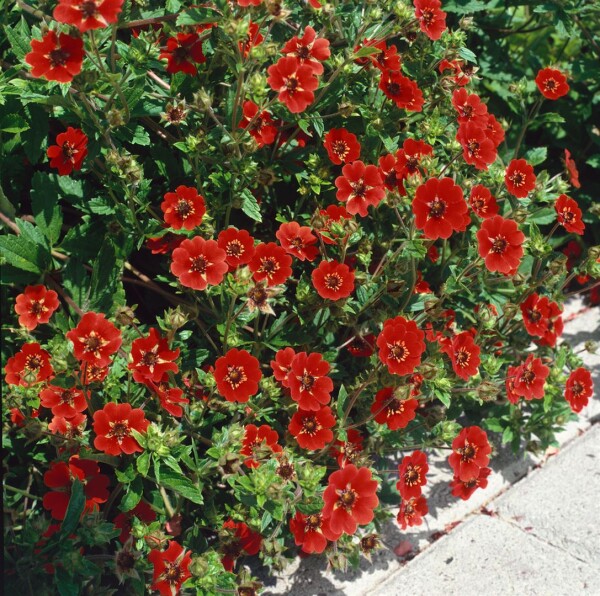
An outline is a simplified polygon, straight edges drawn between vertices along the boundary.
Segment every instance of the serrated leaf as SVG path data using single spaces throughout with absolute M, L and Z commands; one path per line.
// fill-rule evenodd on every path
M 23 60 L 27 54 L 31 51 L 31 47 L 30 43 L 31 37 L 31 32 L 23 16 L 18 26 L 4 26 L 3 29 L 15 55 L 16 55 L 19 60 Z
M 212 23 L 219 19 L 220 15 L 218 12 L 213 9 L 206 7 L 194 8 L 179 15 L 176 21 L 176 25 L 179 26 L 203 24 Z
M 147 451 L 145 451 L 137 457 L 136 462 L 136 466 L 138 471 L 142 476 L 147 477 L 150 465 L 150 453 Z
M 528 150 L 525 155 L 525 159 L 533 166 L 539 165 L 545 161 L 547 157 L 547 147 L 539 147 Z
M 0 237 L 0 254 L 9 264 L 22 270 L 37 273 L 43 272 L 49 264 L 51 260 L 50 253 L 45 243 L 42 233 L 30 223 L 17 218 L 16 223 L 22 233 L 18 236 L 14 235 L 7 235 Z
M 5 114 L 0 120 L 0 131 L 7 132 L 13 134 L 17 134 L 21 132 L 27 131 L 30 127 L 26 120 L 21 115 L 17 114 Z
M 86 500 L 82 482 L 76 478 L 73 481 L 71 488 L 71 493 L 64 519 L 61 525 L 61 535 L 66 538 L 78 525 L 82 514 L 84 510 Z
M 467 48 L 463 47 L 458 50 L 458 52 L 459 56 L 465 60 L 476 64 L 477 62 L 477 58 L 475 54 L 470 50 Z
M 121 502 L 120 507 L 121 511 L 126 512 L 130 511 L 137 506 L 141 499 L 143 492 L 143 483 L 141 477 L 138 476 L 128 485 L 126 493 Z
M 166 488 L 175 492 L 176 492 L 185 498 L 197 504 L 203 504 L 203 499 L 201 489 L 180 473 L 175 472 L 165 465 L 160 465 L 160 483 Z
M 149 134 L 143 127 L 138 125 L 135 130 L 131 139 L 131 143 L 143 146 L 149 146 L 151 142 Z
M 242 192 L 242 203 L 241 208 L 244 213 L 249 217 L 254 220 L 258 222 L 262 222 L 262 217 L 258 203 L 256 199 L 249 189 L 244 189 Z
M 61 210 L 58 204 L 59 197 L 55 187 L 51 182 L 48 175 L 36 171 L 32 180 L 31 201 L 33 213 L 36 223 L 50 243 L 50 245 L 55 245 L 59 238 L 63 219 Z
M 551 223 L 555 221 L 557 217 L 556 209 L 549 207 L 546 208 L 543 208 L 529 216 L 528 215 L 527 222 L 528 224 L 534 223 L 539 225 L 543 225 Z
M 346 390 L 344 385 L 341 385 L 338 393 L 336 406 L 337 416 L 340 420 L 343 416 L 345 403 L 348 396 L 347 390 Z
M 381 50 L 372 46 L 366 46 L 361 48 L 354 53 L 354 58 L 361 58 L 379 54 Z

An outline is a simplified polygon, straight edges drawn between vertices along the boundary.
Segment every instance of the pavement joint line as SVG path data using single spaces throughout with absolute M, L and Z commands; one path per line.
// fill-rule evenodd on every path
M 584 559 L 583 559 L 575 555 L 565 548 L 561 546 L 549 541 L 538 535 L 533 531 L 527 531 L 516 522 L 510 518 L 505 517 L 496 512 L 492 517 L 492 518 L 507 524 L 521 531 L 526 537 L 534 539 L 565 554 L 578 561 L 588 565 L 592 562 Z

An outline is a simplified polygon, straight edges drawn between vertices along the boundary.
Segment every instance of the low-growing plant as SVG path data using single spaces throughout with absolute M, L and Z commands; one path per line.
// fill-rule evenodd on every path
M 340 570 L 377 548 L 380 525 L 395 514 L 402 529 L 423 523 L 429 453 L 446 451 L 454 476 L 451 494 L 465 500 L 487 483 L 494 457 L 492 436 L 519 452 L 544 450 L 593 395 L 591 375 L 566 341 L 561 343 L 563 302 L 572 291 L 598 292 L 600 247 L 591 245 L 599 211 L 581 185 L 573 155 L 584 155 L 580 146 L 565 146 L 563 109 L 592 96 L 598 70 L 571 69 L 571 58 L 599 48 L 584 16 L 599 13 L 597 4 L 571 0 L 561 4 L 559 23 L 574 34 L 566 44 L 545 46 L 544 60 L 515 80 L 481 69 L 467 41 L 485 38 L 476 21 L 504 20 L 501 6 L 481 16 L 478 1 L 346 2 L 243 0 L 195 4 L 180 1 L 66 0 L 28 4 L 20 0 L 4 12 L 1 139 L 4 154 L 1 180 L 4 367 L 3 419 L 6 587 L 31 593 L 98 594 L 194 591 L 199 594 L 256 594 L 262 586 L 244 562 L 255 555 L 271 570 L 281 570 L 296 553 L 323 554 Z M 542 12 L 514 4 L 508 13 L 518 35 Z M 548 146 L 527 144 L 548 129 L 561 141 Z

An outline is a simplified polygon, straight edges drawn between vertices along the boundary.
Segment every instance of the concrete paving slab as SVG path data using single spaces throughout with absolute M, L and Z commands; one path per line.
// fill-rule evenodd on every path
M 552 545 L 567 552 L 571 555 L 594 566 L 600 576 L 600 426 L 596 425 L 579 439 L 572 443 L 549 461 L 495 501 L 491 508 L 500 517 Z
M 598 570 L 550 544 L 501 519 L 480 515 L 458 527 L 455 531 L 440 540 L 430 549 L 406 565 L 403 571 L 370 590 L 370 596 L 432 596 L 436 595 L 487 596 L 525 595 L 530 596 L 573 596 L 579 594 L 600 594 L 600 577 Z

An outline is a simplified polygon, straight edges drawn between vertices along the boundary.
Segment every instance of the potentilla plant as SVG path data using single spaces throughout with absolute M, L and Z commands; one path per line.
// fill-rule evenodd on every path
M 586 87 L 556 59 L 510 90 L 528 111 L 519 125 L 492 113 L 475 56 L 466 46 L 469 21 L 453 22 L 438 0 L 321 3 L 244 0 L 201 3 L 62 0 L 16 5 L 8 15 L 2 93 L 5 164 L 2 193 L 4 310 L 5 552 L 10 587 L 43 593 L 257 594 L 261 587 L 246 564 L 258 559 L 275 571 L 297 554 L 323 556 L 339 569 L 380 547 L 376 533 L 391 515 L 403 529 L 420 524 L 428 513 L 426 494 L 431 453 L 445 453 L 454 474 L 451 495 L 464 500 L 488 483 L 497 446 L 509 442 L 516 452 L 546 449 L 562 426 L 584 408 L 593 394 L 591 375 L 562 337 L 565 290 L 576 276 L 591 288 L 600 276 L 599 247 L 587 248 L 582 240 L 598 216 L 577 206 L 578 169 L 568 152 L 565 171 L 544 168 L 546 147 L 525 150 L 526 130 L 549 104 L 567 100 L 572 87 Z

